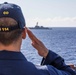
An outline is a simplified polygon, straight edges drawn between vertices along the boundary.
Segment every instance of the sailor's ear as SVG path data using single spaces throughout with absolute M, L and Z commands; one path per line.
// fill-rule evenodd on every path
M 25 39 L 26 37 L 26 29 L 25 27 L 22 33 L 22 39 Z

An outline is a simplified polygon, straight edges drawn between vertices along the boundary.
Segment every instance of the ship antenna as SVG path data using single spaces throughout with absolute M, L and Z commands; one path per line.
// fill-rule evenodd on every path
M 38 26 L 38 22 L 37 21 L 36 26 Z

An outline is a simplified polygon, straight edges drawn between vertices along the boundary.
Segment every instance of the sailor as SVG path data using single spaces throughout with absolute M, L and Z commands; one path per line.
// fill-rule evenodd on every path
M 64 59 L 55 53 L 45 47 L 45 45 L 33 34 L 30 30 L 26 28 L 26 25 L 24 17 L 20 7 L 18 5 L 10 3 L 5 2 L 5 3 L 0 4 L 0 75 L 76 75 L 76 72 L 69 66 L 65 64 Z M 43 57 L 42 61 L 40 66 L 36 65 L 35 65 L 27 60 L 26 58 L 21 52 L 22 39 L 25 39 L 26 37 L 26 33 L 27 33 L 32 42 L 33 47 L 37 50 L 39 55 Z

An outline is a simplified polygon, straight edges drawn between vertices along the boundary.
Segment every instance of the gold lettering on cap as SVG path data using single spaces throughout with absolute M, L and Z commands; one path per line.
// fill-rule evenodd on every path
M 9 31 L 9 28 L 3 28 L 0 30 L 5 31 Z
M 0 31 L 5 31 L 3 32 L 8 31 L 9 31 L 9 28 L 7 27 L 2 27 L 1 29 L 0 27 Z
M 4 11 L 3 13 L 4 15 L 8 15 L 10 13 L 8 11 Z
M 5 31 L 9 31 L 9 28 L 5 28 Z

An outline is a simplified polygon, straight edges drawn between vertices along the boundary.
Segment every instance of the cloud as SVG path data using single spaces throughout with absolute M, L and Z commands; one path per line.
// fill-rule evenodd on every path
M 39 26 L 43 26 L 48 27 L 46 26 L 51 27 L 76 27 L 76 17 L 63 17 L 65 18 L 61 17 L 55 17 L 53 18 L 37 18 L 27 19 L 27 26 L 30 27 L 28 26 L 33 26 L 33 28 L 36 24 L 36 22 L 39 22 Z

